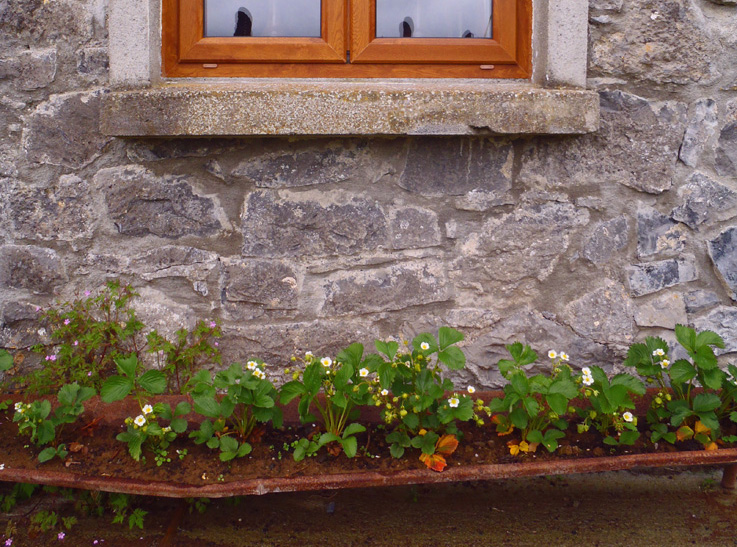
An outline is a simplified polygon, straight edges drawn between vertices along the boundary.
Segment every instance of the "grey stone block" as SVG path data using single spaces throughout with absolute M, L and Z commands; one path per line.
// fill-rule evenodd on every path
M 689 110 L 689 118 L 684 137 L 679 153 L 679 157 L 682 162 L 691 167 L 695 167 L 699 164 L 705 147 L 709 141 L 715 134 L 718 128 L 717 107 L 716 101 L 712 99 L 700 99 L 691 104 Z
M 737 122 L 733 122 L 726 125 L 721 132 L 718 143 L 716 155 L 716 168 L 718 175 L 737 177 Z
M 694 256 L 684 254 L 682 258 L 633 265 L 625 268 L 625 272 L 628 279 L 631 294 L 637 297 L 657 292 L 666 288 L 696 280 L 698 276 Z
M 70 93 L 52 96 L 49 100 L 39 105 L 30 115 L 23 132 L 23 146 L 27 156 L 31 161 L 71 168 L 82 168 L 99 156 L 103 148 L 111 140 L 99 133 L 99 112 L 101 91 Z
M 281 309 L 292 310 L 297 308 L 301 277 L 294 268 L 283 263 L 274 261 L 252 260 L 229 260 L 224 265 L 222 282 L 224 299 L 229 302 L 253 304 L 261 306 L 267 309 Z
M 207 236 L 215 234 L 222 228 L 213 199 L 196 195 L 187 177 L 175 176 L 158 177 L 151 172 L 139 166 L 124 166 L 100 170 L 94 177 L 94 185 L 104 196 L 110 218 L 120 234 L 131 236 L 139 236 L 153 235 L 164 238 L 177 238 L 187 235 Z
M 684 295 L 684 301 L 687 313 L 692 314 L 711 308 L 719 304 L 721 300 L 717 294 L 711 291 L 699 289 L 699 290 L 690 291 Z
M 617 30 L 613 32 L 596 32 L 592 29 L 589 53 L 589 74 L 597 77 L 608 76 L 658 87 L 665 85 L 684 85 L 692 83 L 707 85 L 716 81 L 720 74 L 717 63 L 723 47 L 706 22 L 700 7 L 690 0 L 648 0 L 623 11 Z
M 701 173 L 693 173 L 683 187 L 679 188 L 678 194 L 682 201 L 682 205 L 675 207 L 671 213 L 672 218 L 687 225 L 694 230 L 703 223 L 714 220 L 724 220 L 732 216 L 731 212 L 737 205 L 737 194 L 728 187 Z
M 651 300 L 639 303 L 635 312 L 635 323 L 641 327 L 659 327 L 673 330 L 677 324 L 687 324 L 686 307 L 683 296 L 678 293 L 669 293 L 658 296 Z
M 616 253 L 626 248 L 629 237 L 629 227 L 627 217 L 621 216 L 608 221 L 598 223 L 585 241 L 582 252 L 583 257 L 595 264 L 601 264 L 607 262 L 613 258 Z
M 0 180 L 0 217 L 8 220 L 16 237 L 31 240 L 60 241 L 72 241 L 82 238 L 88 239 L 92 237 L 92 227 L 93 217 L 89 191 L 89 184 L 75 175 L 63 175 L 57 184 L 49 188 L 29 187 L 10 179 Z
M 390 215 L 390 226 L 392 246 L 395 249 L 414 249 L 435 246 L 440 244 L 441 238 L 437 215 L 431 210 L 414 207 L 405 207 L 400 209 L 393 210 Z
M 521 206 L 511 213 L 491 218 L 483 226 L 481 231 L 472 233 L 465 237 L 460 251 L 464 257 L 477 258 L 485 275 L 492 280 L 504 283 L 506 288 L 511 288 L 519 284 L 525 278 L 544 280 L 551 274 L 561 256 L 569 247 L 572 233 L 578 228 L 586 225 L 589 220 L 589 213 L 586 209 L 578 208 L 569 203 L 547 202 L 547 203 Z
M 56 48 L 46 48 L 19 52 L 9 58 L 0 59 L 0 80 L 7 79 L 13 79 L 15 88 L 25 91 L 32 91 L 46 87 L 54 81 L 57 69 L 57 53 Z
M 339 272 L 328 277 L 323 284 L 324 302 L 322 309 L 323 315 L 340 315 L 399 310 L 415 306 L 447 301 L 451 298 L 445 268 L 441 262 L 425 261 L 421 263 L 405 263 L 383 268 L 366 269 L 362 271 Z
M 511 145 L 485 139 L 416 138 L 410 142 L 406 166 L 400 177 L 399 186 L 411 192 L 431 196 L 464 195 L 476 189 L 503 195 L 511 186 L 511 167 L 514 153 Z
M 561 317 L 581 336 L 605 344 L 630 344 L 634 339 L 633 306 L 624 286 L 606 278 L 602 287 L 598 288 L 571 302 L 566 306 Z
M 596 133 L 588 136 L 530 141 L 525 147 L 521 158 L 520 181 L 532 184 L 544 185 L 549 188 L 568 188 L 575 186 L 618 183 L 643 192 L 658 194 L 671 188 L 673 176 L 686 120 L 686 105 L 678 102 L 653 102 L 643 98 L 619 91 L 606 91 L 601 93 L 601 129 Z
M 694 328 L 699 331 L 706 330 L 714 331 L 722 337 L 725 343 L 725 349 L 715 349 L 716 355 L 737 352 L 737 307 L 725 306 L 720 306 L 705 316 L 694 320 Z
M 730 296 L 733 300 L 737 300 L 737 227 L 731 227 L 721 233 L 714 239 L 708 242 L 709 255 L 721 279 L 730 292 Z
M 200 249 L 186 246 L 164 245 L 133 257 L 124 269 L 138 276 L 147 281 L 164 278 L 181 277 L 193 282 L 200 282 L 206 280 L 211 273 L 219 268 L 220 263 L 219 256 L 215 253 Z M 202 292 L 201 286 L 198 292 Z
M 333 201 L 329 198 L 320 201 L 286 193 L 278 194 L 271 191 L 260 191 L 250 194 L 246 200 L 242 216 L 242 228 L 244 240 L 243 256 L 267 257 L 347 255 L 389 246 L 388 223 L 382 208 L 376 203 L 360 198 L 354 198 L 344 202 Z
M 0 248 L 0 287 L 15 289 L 24 289 L 35 294 L 51 294 L 56 286 L 64 281 L 64 269 L 62 261 L 56 252 L 51 249 L 32 246 L 6 245 Z
M 656 210 L 649 207 L 640 207 L 637 212 L 638 255 L 643 258 L 659 254 L 674 255 L 679 254 L 685 249 L 686 235 L 686 230 L 681 226 Z

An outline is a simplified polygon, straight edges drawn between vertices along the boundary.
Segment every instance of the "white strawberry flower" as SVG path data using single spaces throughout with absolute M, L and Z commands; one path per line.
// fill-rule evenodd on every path
M 653 351 L 652 355 L 654 356 L 661 357 L 665 355 L 664 349 L 658 348 L 657 349 Z
M 370 371 L 366 368 L 361 368 L 359 371 L 359 373 L 360 377 L 364 378 L 368 376 L 369 372 Z
M 136 417 L 134 421 L 135 425 L 139 427 L 143 427 L 146 423 L 146 418 L 142 415 L 140 415 Z
M 470 394 L 474 394 L 476 392 L 476 388 L 473 386 L 469 385 L 467 388 L 467 392 Z
M 459 404 L 460 401 L 458 397 L 454 396 L 449 399 L 448 398 L 448 403 L 451 408 L 457 408 Z
M 548 353 L 548 357 L 551 359 L 555 359 L 557 356 L 557 352 L 554 350 L 549 350 Z
M 627 422 L 632 422 L 634 418 L 632 413 L 628 411 L 622 414 L 622 418 Z
M 331 358 L 329 357 L 325 357 L 320 360 L 323 367 L 328 368 L 332 365 L 333 362 Z
M 430 349 L 430 345 L 426 342 L 422 342 L 420 345 L 421 349 L 424 351 L 426 351 Z
M 248 361 L 247 365 L 247 369 L 251 371 L 255 371 L 257 369 L 258 365 L 255 361 Z
M 147 415 L 153 412 L 153 408 L 150 404 L 146 404 L 142 409 L 143 414 L 146 415 Z

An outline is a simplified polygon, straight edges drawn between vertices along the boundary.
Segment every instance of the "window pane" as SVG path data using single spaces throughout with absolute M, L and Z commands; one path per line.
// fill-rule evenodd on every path
M 456 38 L 464 37 L 492 38 L 492 0 L 376 0 L 376 38 L 407 37 Z
M 321 37 L 321 0 L 205 0 L 205 25 L 204 36 L 211 37 L 242 36 L 267 37 Z

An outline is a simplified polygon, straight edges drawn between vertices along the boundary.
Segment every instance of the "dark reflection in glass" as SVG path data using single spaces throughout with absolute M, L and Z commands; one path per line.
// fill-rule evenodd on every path
M 321 33 L 321 0 L 204 0 L 205 16 L 204 35 L 208 37 L 250 36 L 259 37 L 319 37 Z
M 492 0 L 376 0 L 376 36 L 380 38 L 399 37 L 407 38 L 414 37 L 449 38 L 492 38 Z

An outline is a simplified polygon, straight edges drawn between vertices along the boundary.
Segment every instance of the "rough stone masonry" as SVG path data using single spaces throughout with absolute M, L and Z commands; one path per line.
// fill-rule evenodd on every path
M 113 277 L 133 284 L 140 294 L 137 307 L 146 324 L 171 331 L 201 318 L 220 318 L 225 334 L 221 344 L 227 362 L 256 355 L 275 365 L 285 365 L 294 350 L 331 354 L 350 342 L 404 336 L 450 324 L 465 333 L 469 367 L 458 379 L 484 388 L 499 385 L 495 366 L 508 342 L 523 340 L 542 353 L 552 348 L 570 353 L 574 366 L 598 364 L 617 369 L 629 344 L 650 334 L 672 339 L 676 322 L 715 330 L 727 340 L 727 352 L 737 352 L 737 4 L 732 0 L 590 0 L 588 87 L 601 95 L 601 128 L 585 136 L 483 137 L 164 139 L 113 139 L 99 131 L 99 104 L 107 85 L 108 55 L 104 0 L 0 0 L 0 346 L 26 355 L 25 366 L 35 363 L 28 346 L 43 340 L 34 322 L 35 308 L 97 288 Z

